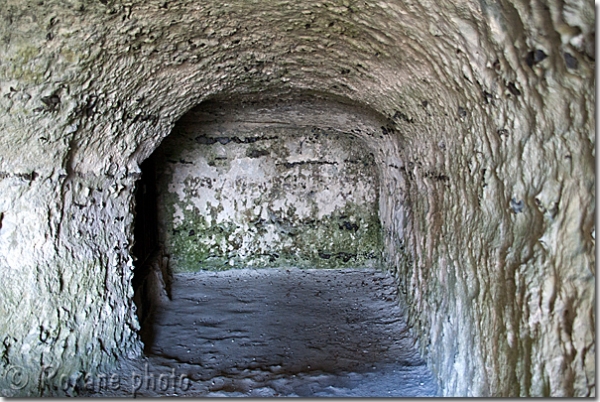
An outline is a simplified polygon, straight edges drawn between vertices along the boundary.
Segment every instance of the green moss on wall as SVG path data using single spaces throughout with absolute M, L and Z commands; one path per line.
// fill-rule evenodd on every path
M 288 127 L 252 124 L 232 127 L 225 124 L 202 124 L 186 122 L 164 141 L 156 156 L 162 244 L 173 272 L 187 272 L 249 267 L 294 267 L 327 268 L 372 266 L 379 265 L 383 248 L 378 209 L 378 188 L 373 156 L 363 144 L 350 135 L 316 127 Z
M 330 268 L 378 266 L 383 250 L 381 228 L 378 215 L 370 208 L 358 205 L 347 205 L 346 207 L 318 220 L 293 221 L 284 217 L 276 217 L 271 221 L 257 220 L 249 223 L 249 230 L 244 230 L 240 225 L 233 222 L 210 223 L 196 211 L 185 211 L 183 223 L 175 224 L 171 221 L 167 226 L 170 230 L 165 237 L 165 247 L 170 257 L 170 264 L 173 272 L 192 272 L 200 270 L 223 270 L 233 268 L 258 267 L 287 267 Z M 269 242 L 264 241 L 264 236 L 268 236 L 273 240 Z

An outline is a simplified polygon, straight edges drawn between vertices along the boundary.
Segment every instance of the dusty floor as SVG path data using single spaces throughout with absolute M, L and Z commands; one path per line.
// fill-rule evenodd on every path
M 154 338 L 150 347 L 151 355 L 141 360 L 127 363 L 118 375 L 118 384 L 96 382 L 97 387 L 90 393 L 95 396 L 156 396 L 160 395 L 217 396 L 390 396 L 400 397 L 435 396 L 436 388 L 431 374 L 419 356 L 399 308 L 393 276 L 371 269 L 302 270 L 298 269 L 246 269 L 176 275 L 172 287 L 172 300 L 161 306 L 154 315 Z M 93 389 L 93 380 L 87 388 Z

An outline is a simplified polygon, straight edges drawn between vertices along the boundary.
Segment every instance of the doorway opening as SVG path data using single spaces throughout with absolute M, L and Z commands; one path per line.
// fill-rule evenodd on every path
M 357 114 L 350 112 L 343 119 L 335 107 L 306 101 L 278 104 L 247 102 L 234 105 L 216 101 L 203 104 L 181 118 L 171 134 L 142 166 L 142 176 L 136 192 L 136 270 L 133 285 L 146 355 L 167 366 L 174 365 L 192 372 L 197 382 L 194 395 L 208 395 L 212 392 L 260 396 L 254 390 L 262 388 L 266 396 L 282 395 L 413 396 L 434 394 L 433 381 L 417 352 L 398 305 L 394 278 L 383 271 L 383 242 L 379 211 L 379 177 L 376 154 L 367 143 L 369 133 L 349 124 Z M 377 386 L 371 393 L 376 378 L 388 378 Z M 398 382 L 401 375 L 415 381 Z

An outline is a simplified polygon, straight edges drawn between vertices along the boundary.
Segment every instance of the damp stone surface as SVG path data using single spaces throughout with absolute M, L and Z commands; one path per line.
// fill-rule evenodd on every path
M 171 297 L 163 299 L 151 318 L 152 340 L 147 343 L 146 358 L 127 362 L 118 370 L 105 374 L 105 378 L 115 375 L 112 385 L 98 376 L 80 384 L 81 395 L 97 397 L 146 397 L 159 396 L 230 397 L 432 397 L 437 395 L 436 383 L 432 374 L 421 357 L 398 300 L 398 291 L 393 275 L 371 268 L 307 269 L 271 267 L 267 269 L 234 269 L 216 272 L 207 271 L 174 274 Z

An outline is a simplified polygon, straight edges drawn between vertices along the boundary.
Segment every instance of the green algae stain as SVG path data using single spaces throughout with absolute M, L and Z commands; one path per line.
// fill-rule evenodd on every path
M 363 205 L 348 205 L 343 209 L 339 210 L 319 220 L 297 221 L 287 218 L 275 218 L 271 221 L 256 220 L 246 223 L 247 229 L 233 222 L 208 223 L 204 216 L 193 210 L 185 210 L 183 222 L 174 225 L 173 220 L 166 225 L 165 248 L 170 257 L 170 264 L 173 272 L 193 272 L 201 270 L 212 270 L 219 271 L 233 268 L 260 267 L 342 268 L 347 267 L 379 266 L 383 250 L 382 233 L 378 215 L 373 209 Z M 265 242 L 263 236 L 271 234 L 272 242 Z

